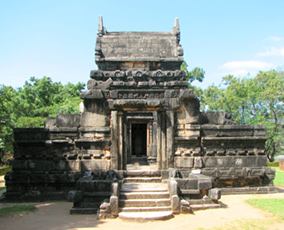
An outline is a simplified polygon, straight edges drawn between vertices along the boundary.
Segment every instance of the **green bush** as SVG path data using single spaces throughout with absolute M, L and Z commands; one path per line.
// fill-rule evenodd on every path
M 267 162 L 267 166 L 270 167 L 279 167 L 279 162 Z
M 12 167 L 2 167 L 4 168 L 0 168 L 0 176 L 3 175 L 4 175 L 8 172 L 11 172 L 12 171 Z

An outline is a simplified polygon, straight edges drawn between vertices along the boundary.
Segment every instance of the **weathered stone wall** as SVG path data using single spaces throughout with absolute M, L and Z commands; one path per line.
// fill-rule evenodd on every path
M 77 180 L 84 175 L 85 172 L 92 171 L 101 171 L 111 169 L 110 152 L 110 128 L 105 126 L 101 127 L 99 123 L 94 123 L 99 126 L 87 127 L 79 127 L 81 116 L 78 114 L 60 114 L 55 118 L 49 118 L 46 122 L 46 128 L 27 128 L 29 129 L 20 128 L 14 129 L 14 160 L 12 164 L 13 172 L 9 173 L 5 176 L 7 188 L 6 198 L 10 200 L 17 199 L 31 200 L 50 199 L 65 199 L 67 192 L 75 186 Z
M 249 185 L 254 186 L 269 185 L 273 184 L 274 172 L 270 167 L 266 167 L 267 162 L 267 158 L 265 154 L 265 140 L 266 142 L 265 130 L 263 126 L 224 125 L 215 125 L 211 124 L 203 125 L 188 125 L 178 125 L 175 137 L 175 162 L 174 166 L 182 171 L 190 171 L 193 169 L 200 169 L 200 173 L 211 176 L 215 179 L 215 183 L 217 187 L 236 186 L 242 186 Z

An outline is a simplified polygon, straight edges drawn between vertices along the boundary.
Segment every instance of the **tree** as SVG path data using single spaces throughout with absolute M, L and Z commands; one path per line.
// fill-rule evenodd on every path
M 84 89 L 85 85 L 79 82 L 75 85 L 69 83 L 64 86 L 58 82 L 53 83 L 50 77 L 44 77 L 41 79 L 36 79 L 35 77 L 31 77 L 29 81 L 26 81 L 23 87 L 18 89 L 16 101 L 17 101 L 21 108 L 20 109 L 19 114 L 23 116 L 34 117 L 46 117 L 54 114 L 56 110 L 60 107 L 65 106 L 72 101 L 74 97 L 78 97 L 81 91 Z M 74 112 L 72 111 L 63 111 L 66 112 Z
M 249 81 L 250 86 L 254 90 L 249 93 L 249 97 L 251 102 L 251 113 L 252 117 L 251 122 L 253 124 L 260 123 L 266 125 L 267 129 L 268 138 L 266 151 L 267 151 L 270 161 L 273 161 L 275 154 L 281 152 L 283 149 L 283 134 L 284 96 L 284 72 L 272 70 L 273 71 L 261 72 L 253 79 Z
M 266 143 L 266 152 L 269 160 L 273 161 L 275 154 L 281 152 L 283 148 L 283 116 L 284 111 L 283 107 L 284 91 L 284 75 L 282 71 L 278 71 L 272 70 L 273 71 L 259 72 L 255 78 L 240 78 L 230 75 L 223 78 L 222 83 L 218 87 L 213 85 L 204 90 L 201 99 L 203 105 L 202 109 L 205 110 L 217 111 L 217 110 L 231 113 L 234 120 L 241 124 L 249 124 L 254 125 L 258 124 L 265 125 L 266 127 L 268 139 Z
M 15 119 L 13 115 L 13 99 L 15 94 L 15 90 L 11 87 L 7 87 L 1 84 L 0 89 L 0 164 L 3 164 L 3 158 L 6 153 L 12 153 L 13 147 L 13 124 L 15 120 Z
M 52 82 L 51 78 L 45 77 L 38 79 L 32 76 L 29 81 L 26 81 L 22 88 L 15 89 L 2 85 L 0 88 L 0 104 L 1 108 L 0 113 L 0 147 L 2 155 L 12 153 L 13 129 L 15 127 L 23 127 L 27 128 L 32 127 L 43 127 L 45 119 L 50 116 L 56 116 L 57 113 L 78 113 L 80 100 L 79 95 L 86 85 L 80 82 L 75 85 L 70 83 L 64 86 L 59 82 Z
M 16 127 L 39 127 L 43 125 L 45 119 L 49 116 L 56 116 L 57 113 L 74 113 L 78 112 L 78 105 L 80 102 L 79 96 L 80 92 L 84 89 L 85 85 L 79 82 L 75 85 L 69 83 L 64 86 L 58 82 L 53 83 L 50 77 L 44 77 L 41 79 L 36 79 L 35 77 L 31 77 L 29 81 L 26 81 L 23 87 L 18 89 L 15 101 L 18 106 L 18 110 L 14 111 L 17 116 Z
M 190 84 L 191 83 L 196 80 L 200 82 L 204 82 L 203 81 L 205 77 L 205 72 L 202 68 L 198 67 L 196 67 L 192 70 L 191 71 L 187 71 L 188 64 L 187 66 L 186 62 L 183 62 L 180 68 L 182 70 L 184 70 L 188 72 L 187 78 L 187 82 L 188 80 Z

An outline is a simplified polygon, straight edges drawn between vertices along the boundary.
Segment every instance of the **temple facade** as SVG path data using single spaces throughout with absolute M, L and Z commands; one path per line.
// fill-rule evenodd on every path
M 104 194 L 97 194 L 97 206 L 101 205 L 103 200 L 112 197 L 114 177 L 121 184 L 127 177 L 148 175 L 150 177 L 159 176 L 163 182 L 175 181 L 170 187 L 171 198 L 176 194 L 180 200 L 202 199 L 206 196 L 215 202 L 220 198 L 220 194 L 245 193 L 258 192 L 262 193 L 275 191 L 273 184 L 275 171 L 266 166 L 267 160 L 265 149 L 266 134 L 263 126 L 238 125 L 229 115 L 221 112 L 211 112 L 203 113 L 199 111 L 200 103 L 186 79 L 188 72 L 180 70 L 183 60 L 183 50 L 180 44 L 180 31 L 178 19 L 170 32 L 108 32 L 103 25 L 102 17 L 100 16 L 95 51 L 95 59 L 98 69 L 91 71 L 86 91 L 81 94 L 80 114 L 58 114 L 56 118 L 47 118 L 45 128 L 31 129 L 14 129 L 15 145 L 15 159 L 13 163 L 13 171 L 5 176 L 7 188 L 6 199 L 63 199 L 69 190 L 78 188 L 71 199 L 76 200 L 73 211 L 82 210 L 84 197 L 82 191 L 98 191 L 103 188 Z M 92 175 L 93 186 L 86 188 L 84 178 Z M 103 182 L 104 180 L 107 185 L 94 189 L 94 184 Z M 177 201 L 171 200 L 172 209 L 178 209 L 172 205 Z M 177 185 L 178 190 L 173 189 Z
M 95 54 L 98 70 L 91 71 L 91 79 L 88 83 L 88 90 L 81 95 L 84 102 L 80 127 L 84 132 L 83 137 L 102 140 L 105 147 L 100 150 L 100 154 L 110 159 L 109 165 L 101 166 L 102 169 L 110 169 L 125 170 L 127 165 L 136 157 L 145 158 L 149 164 L 157 163 L 159 169 L 173 168 L 175 154 L 180 148 L 175 141 L 175 133 L 178 128 L 186 124 L 199 124 L 199 103 L 194 94 L 193 90 L 189 89 L 186 79 L 187 73 L 179 69 L 183 61 L 183 50 L 179 43 L 180 37 L 179 25 L 177 19 L 171 32 L 107 32 L 100 19 Z M 96 135 L 95 130 L 109 130 L 101 136 Z

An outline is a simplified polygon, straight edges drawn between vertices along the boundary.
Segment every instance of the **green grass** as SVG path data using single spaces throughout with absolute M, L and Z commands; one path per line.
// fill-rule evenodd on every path
M 276 185 L 284 187 L 284 171 L 280 171 L 276 170 L 276 174 L 274 175 L 276 175 L 274 181 L 274 185 Z
M 34 212 L 37 208 L 33 205 L 13 205 L 13 206 L 1 208 L 0 211 L 0 217 L 16 216 L 22 214 L 24 214 L 28 212 Z
M 6 186 L 0 186 L 0 191 L 6 189 Z
M 275 215 L 279 217 L 283 220 L 284 220 L 284 199 L 250 199 L 246 200 L 247 203 L 255 207 L 274 214 Z

